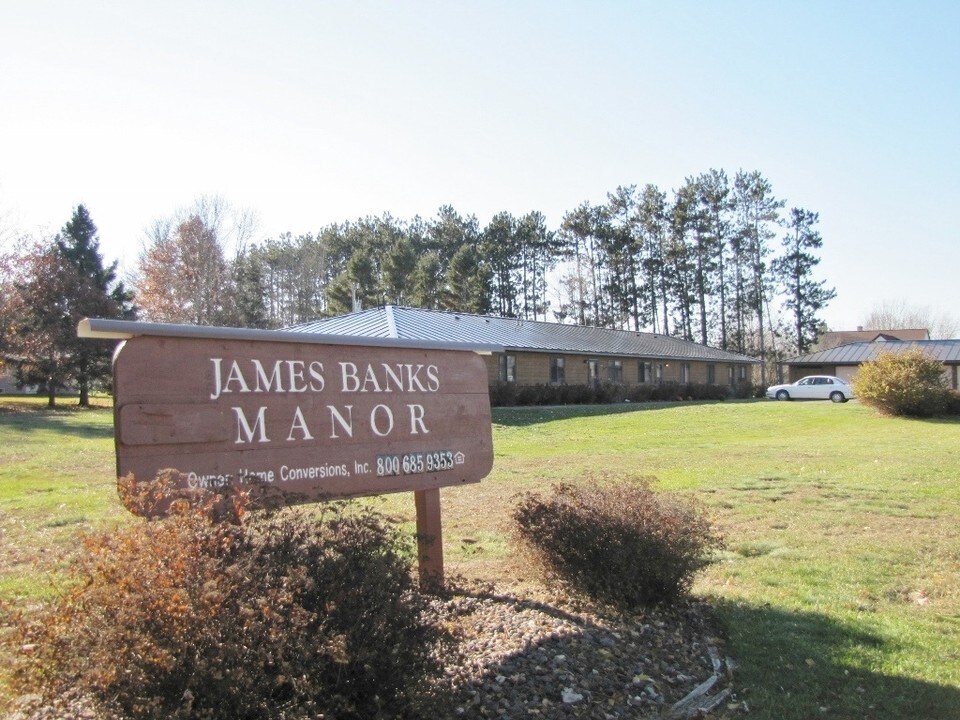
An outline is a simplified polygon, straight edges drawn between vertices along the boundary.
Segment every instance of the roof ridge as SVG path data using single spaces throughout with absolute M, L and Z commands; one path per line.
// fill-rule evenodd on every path
M 647 335 L 652 337 L 679 340 L 684 341 L 684 339 L 660 332 L 619 328 L 611 328 L 595 325 L 581 325 L 577 323 L 564 323 L 555 321 L 506 316 L 490 314 L 474 313 L 462 311 L 415 307 L 411 306 L 385 306 L 403 310 L 407 310 L 445 315 L 463 316 L 507 322 L 528 323 L 534 323 L 553 327 L 557 326 L 584 329 L 593 329 L 608 332 L 616 332 L 634 335 Z
M 399 338 L 396 322 L 393 312 L 393 305 L 387 305 L 384 306 L 388 336 L 392 338 Z

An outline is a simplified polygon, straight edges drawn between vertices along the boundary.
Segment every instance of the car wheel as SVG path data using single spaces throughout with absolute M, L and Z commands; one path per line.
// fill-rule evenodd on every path
M 839 391 L 835 391 L 830 394 L 830 400 L 835 403 L 841 403 L 847 401 L 843 393 Z
M 790 399 L 789 393 L 785 390 L 779 390 L 776 394 L 776 399 L 783 401 Z

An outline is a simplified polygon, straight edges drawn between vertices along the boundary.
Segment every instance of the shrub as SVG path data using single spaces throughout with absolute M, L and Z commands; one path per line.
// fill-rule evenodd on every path
M 722 400 L 729 397 L 731 390 L 726 386 L 690 383 L 665 382 L 653 384 L 624 385 L 615 383 L 550 385 L 546 384 L 518 385 L 511 383 L 499 383 L 489 386 L 491 406 L 522 406 L 604 404 L 618 403 L 627 401 L 636 402 L 688 400 Z M 751 386 L 738 386 L 738 393 L 746 393 L 743 397 L 749 397 L 752 392 Z
M 522 495 L 513 514 L 519 537 L 551 574 L 592 597 L 626 607 L 651 605 L 676 599 L 688 591 L 694 575 L 710 562 L 709 553 L 723 545 L 701 508 L 691 502 L 655 493 L 644 479 L 598 484 L 593 477 L 580 486 L 562 484 L 554 486 L 552 496 L 545 498 L 532 492 Z
M 957 391 L 951 390 L 948 394 L 948 400 L 946 405 L 945 414 L 950 415 L 960 415 L 960 395 Z
M 438 631 L 423 619 L 427 601 L 417 592 L 395 532 L 374 512 L 348 512 L 340 505 L 328 508 L 318 520 L 299 510 L 246 514 L 238 524 L 216 523 L 193 512 L 86 539 L 87 552 L 75 567 L 77 582 L 58 603 L 19 623 L 17 643 L 33 652 L 23 655 L 13 677 L 18 690 L 53 697 L 72 690 L 98 698 L 104 708 L 128 718 L 191 718 L 228 719 L 337 717 L 342 718 L 416 717 L 422 715 L 427 681 L 435 673 Z
M 871 406 L 886 414 L 898 416 L 929 417 L 946 412 L 951 404 L 950 394 L 943 377 L 943 364 L 938 360 L 928 355 L 918 347 L 899 352 L 883 351 L 872 361 L 862 364 L 853 380 L 854 393 L 861 402 Z
M 508 407 L 516 404 L 516 384 L 509 382 L 498 382 L 489 386 L 490 401 L 491 407 Z

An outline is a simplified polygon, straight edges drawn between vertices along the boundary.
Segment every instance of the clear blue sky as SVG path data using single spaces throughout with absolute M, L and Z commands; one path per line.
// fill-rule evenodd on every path
M 0 13 L 0 226 L 18 231 L 58 230 L 83 202 L 99 227 L 104 255 L 132 266 L 147 226 L 207 193 L 257 212 L 261 237 L 315 231 L 326 224 L 388 211 L 398 218 L 430 217 L 445 203 L 486 223 L 495 212 L 541 210 L 555 229 L 566 212 L 585 200 L 600 202 L 619 185 L 653 183 L 668 191 L 709 168 L 760 170 L 787 203 L 820 212 L 824 247 L 819 271 L 839 292 L 825 316 L 833 328 L 851 328 L 882 302 L 900 300 L 941 313 L 958 314 L 960 168 L 960 2 L 735 2 L 313 1 L 7 2 Z

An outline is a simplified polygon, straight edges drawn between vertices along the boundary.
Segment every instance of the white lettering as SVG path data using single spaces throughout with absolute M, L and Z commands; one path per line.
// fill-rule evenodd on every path
M 222 474 L 209 474 L 199 475 L 195 472 L 191 471 L 187 475 L 188 486 L 192 489 L 205 488 L 217 488 L 226 486 L 231 481 L 231 476 Z
M 375 406 L 371 412 L 370 421 L 371 428 L 377 436 L 382 437 L 389 435 L 393 428 L 394 424 L 394 420 L 392 412 L 389 407 L 382 404 Z M 378 425 L 377 419 L 378 411 L 384 411 L 388 425 L 386 431 L 381 431 Z
M 238 477 L 241 483 L 262 482 L 272 483 L 275 479 L 273 470 L 257 471 L 241 468 L 238 473 Z
M 372 384 L 375 392 L 383 392 L 378 381 L 376 375 L 372 366 L 368 364 L 361 392 L 368 392 L 367 385 Z
M 339 363 L 341 368 L 341 392 L 411 392 L 437 392 L 440 387 L 439 371 L 436 365 L 410 364 L 398 363 L 392 366 L 386 363 L 379 363 L 379 372 L 373 364 L 367 364 L 362 371 L 354 362 L 343 361 Z
M 301 360 L 277 360 L 271 365 L 255 358 L 249 360 L 252 366 L 249 380 L 244 375 L 239 362 L 235 360 L 230 362 L 228 372 L 224 378 L 224 358 L 210 358 L 213 372 L 213 390 L 209 396 L 209 400 L 217 400 L 223 393 L 235 392 L 246 393 L 321 392 L 325 389 L 324 366 L 322 362 L 313 361 L 308 364 Z M 349 362 L 355 376 L 357 367 Z M 357 387 L 360 378 L 354 377 Z M 254 384 L 251 390 L 251 380 Z
M 346 420 L 335 406 L 328 405 L 331 421 L 331 439 L 338 439 L 336 424 L 339 424 L 349 437 L 353 437 L 352 405 L 345 406 L 348 416 Z
M 300 360 L 287 360 L 286 363 L 288 368 L 289 388 L 289 392 L 306 392 L 307 387 L 304 383 L 304 362 Z
M 285 482 L 289 481 L 323 479 L 330 477 L 348 477 L 349 475 L 346 464 L 334 465 L 327 465 L 292 468 L 285 465 L 280 468 L 280 479 Z
M 237 418 L 237 438 L 234 444 L 240 444 L 246 442 L 253 442 L 254 434 L 259 428 L 259 439 L 256 441 L 261 443 L 270 442 L 266 435 L 265 422 L 265 413 L 267 408 L 264 406 L 259 409 L 256 420 L 251 428 L 242 407 L 231 407 Z
M 357 374 L 357 366 L 351 362 L 340 362 L 342 382 L 341 388 L 343 392 L 356 392 L 360 386 L 360 380 Z
M 232 361 L 229 374 L 226 380 L 223 384 L 223 388 L 222 393 L 231 392 L 229 387 L 232 382 L 238 383 L 240 387 L 239 392 L 246 393 L 251 391 L 244 378 L 237 362 Z
M 222 391 L 221 382 L 221 368 L 222 358 L 211 358 L 211 362 L 213 363 L 214 373 L 214 392 L 210 394 L 210 399 L 215 400 L 219 397 Z
M 384 371 L 385 379 L 386 391 L 391 392 L 391 380 L 395 383 L 397 391 L 402 393 L 404 385 L 402 378 L 402 365 L 397 365 L 399 369 L 395 372 L 388 364 L 382 362 L 382 367 Z
M 268 378 L 261 362 L 256 359 L 251 360 L 256 370 L 256 386 L 254 392 L 269 392 L 272 390 L 276 392 L 283 392 L 282 379 L 280 372 L 281 361 L 274 362 L 272 374 Z
M 408 377 L 408 384 L 407 388 L 409 392 L 414 392 L 414 383 L 421 392 L 427 392 L 427 388 L 424 386 L 419 377 L 419 372 L 425 367 L 419 363 L 414 370 L 412 365 L 408 364 L 406 366 Z
M 429 365 L 427 368 L 427 375 L 429 382 L 429 392 L 438 392 L 440 385 L 438 370 L 437 365 Z
M 320 392 L 324 390 L 325 382 L 323 375 L 324 368 L 322 363 L 317 361 L 312 361 L 308 367 L 308 371 L 311 377 L 310 389 L 315 392 Z
M 424 406 L 417 404 L 409 404 L 410 417 L 411 435 L 416 435 L 421 433 L 425 434 L 429 434 L 429 430 L 425 427 L 424 420 L 424 415 L 425 411 Z
M 299 405 L 296 409 L 289 433 L 287 439 L 288 442 L 294 440 L 294 430 L 301 430 L 303 440 L 312 440 L 313 437 L 308 428 Z

